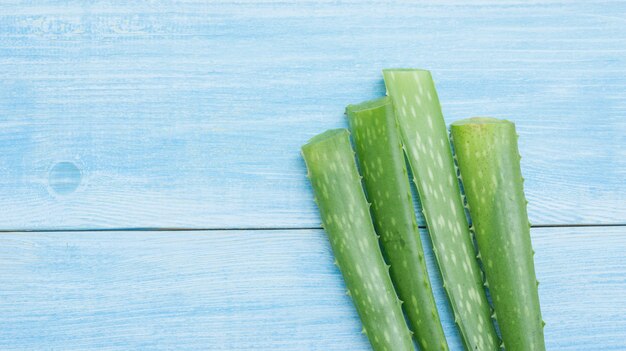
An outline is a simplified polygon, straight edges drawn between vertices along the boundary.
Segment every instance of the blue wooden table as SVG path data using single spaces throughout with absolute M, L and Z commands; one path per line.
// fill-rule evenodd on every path
M 346 126 L 344 105 L 384 95 L 381 68 L 406 66 L 432 69 L 447 122 L 479 114 L 507 118 L 517 123 L 529 208 L 547 345 L 550 350 L 626 350 L 626 3 L 622 1 L 538 1 L 420 2 L 291 2 L 275 1 L 95 1 L 0 1 L 0 231 L 0 350 L 369 350 L 358 319 L 335 265 L 306 178 L 298 147 L 324 129 Z M 429 251 L 427 255 L 446 332 L 454 350 L 462 349 Z

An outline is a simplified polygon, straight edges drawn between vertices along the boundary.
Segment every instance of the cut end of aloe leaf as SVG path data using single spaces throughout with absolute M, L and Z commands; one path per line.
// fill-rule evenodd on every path
M 398 78 L 400 80 L 395 82 L 395 83 L 400 90 L 405 91 L 404 87 L 410 88 L 407 90 L 411 92 L 411 87 L 420 86 L 426 82 L 432 81 L 432 76 L 430 71 L 422 69 L 412 68 L 392 68 L 388 69 L 384 69 L 382 71 L 385 81 L 390 83 L 393 82 Z
M 383 73 L 390 72 L 404 72 L 421 73 L 425 73 L 430 74 L 430 71 L 428 70 L 416 68 L 386 68 L 388 69 L 383 69 Z
M 486 124 L 511 124 L 513 123 L 507 120 L 499 119 L 498 119 L 490 117 L 471 117 L 473 118 L 469 118 L 456 121 L 451 124 L 451 126 L 473 125 L 475 124 L 479 125 Z
M 333 139 L 339 135 L 349 135 L 349 130 L 342 128 L 334 129 L 328 130 L 311 138 L 306 144 L 302 146 L 303 151 L 304 150 L 313 146 L 319 143 L 322 143 L 328 140 Z
M 383 97 L 373 100 L 366 101 L 361 103 L 348 105 L 346 108 L 346 112 L 347 114 L 376 109 L 384 106 L 390 103 L 389 97 Z

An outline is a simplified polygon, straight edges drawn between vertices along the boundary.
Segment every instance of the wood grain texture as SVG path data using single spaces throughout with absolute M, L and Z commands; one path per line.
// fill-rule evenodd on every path
M 360 332 L 360 323 L 333 260 L 326 236 L 321 230 L 285 230 L 281 231 L 257 231 L 109 232 L 5 233 L 1 235 L 0 258 L 0 350 L 171 350 L 370 350 L 367 340 Z M 626 350 L 626 303 L 623 298 L 626 294 L 626 227 L 605 227 L 601 228 L 535 228 L 532 233 L 543 315 L 546 322 L 546 341 L 549 350 Z M 461 350 L 461 344 L 445 301 L 439 276 L 431 274 L 446 334 L 453 350 Z M 434 273 L 432 252 L 427 241 L 426 256 L 430 271 Z
M 624 2 L 553 1 L 521 2 L 480 1 L 469 5 L 448 1 L 423 3 L 234 1 L 207 3 L 203 1 L 18 1 L 0 2 L 0 208 L 0 229 L 175 227 L 195 228 L 312 227 L 320 225 L 298 148 L 312 136 L 326 129 L 346 125 L 343 114 L 345 105 L 384 95 L 381 68 L 410 65 L 433 70 L 447 122 L 473 115 L 491 115 L 517 122 L 531 221 L 535 224 L 626 223 L 626 39 Z

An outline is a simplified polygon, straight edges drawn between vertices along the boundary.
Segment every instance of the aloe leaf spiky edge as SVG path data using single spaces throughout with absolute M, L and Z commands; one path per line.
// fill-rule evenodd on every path
M 424 259 L 424 255 L 416 220 L 403 152 L 392 104 L 388 97 L 347 106 L 346 111 L 356 148 L 359 167 L 363 176 L 368 200 L 372 203 L 371 209 L 375 228 L 379 236 L 385 259 L 391 266 L 390 271 L 392 280 L 400 299 L 404 301 L 403 308 L 407 315 L 416 339 L 422 351 L 449 350 L 436 306 Z
M 406 351 L 413 350 L 413 343 L 401 309 L 401 303 L 394 290 L 389 274 L 389 269 L 383 259 L 370 215 L 368 206 L 357 169 L 348 131 L 344 128 L 327 131 L 314 137 L 302 147 L 302 152 L 308 171 L 307 175 L 312 185 L 323 223 L 339 268 L 344 278 L 348 290 L 347 292 L 352 298 L 363 325 L 363 330 L 375 351 Z
M 530 235 L 530 226 L 527 214 L 527 202 L 524 194 L 515 126 L 511 121 L 480 117 L 454 122 L 451 126 L 451 133 L 461 176 L 477 242 L 481 256 L 504 346 L 509 351 L 545 350 L 543 329 Z
M 467 350 L 497 350 L 499 346 L 498 338 L 492 321 L 490 308 L 483 285 L 480 267 L 474 255 L 474 248 L 463 206 L 446 127 L 437 95 L 430 72 L 424 70 L 408 69 L 385 69 L 383 73 L 386 87 L 395 107 L 396 117 L 400 126 L 401 136 L 422 204 L 424 216 L 433 245 L 433 249 L 462 339 Z

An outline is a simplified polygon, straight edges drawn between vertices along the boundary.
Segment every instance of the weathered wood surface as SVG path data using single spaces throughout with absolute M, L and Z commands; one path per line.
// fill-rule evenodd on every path
M 481 1 L 466 5 L 450 1 L 421 3 L 233 1 L 210 3 L 202 1 L 18 1 L 0 2 L 0 208 L 0 229 L 199 228 L 317 227 L 319 222 L 298 149 L 311 136 L 326 129 L 345 125 L 344 106 L 385 94 L 380 72 L 384 67 L 415 66 L 433 70 L 447 122 L 474 115 L 490 115 L 514 120 L 518 125 L 531 221 L 535 224 L 626 223 L 626 39 L 624 2 L 517 2 Z
M 210 231 L 1 233 L 0 260 L 0 350 L 169 350 L 370 350 L 367 340 L 360 332 L 360 322 L 333 260 L 325 234 L 320 230 Z M 626 257 L 626 227 L 582 228 L 533 228 L 532 234 L 543 315 L 546 322 L 546 341 L 549 350 L 626 350 Z M 453 350 L 462 350 L 437 274 L 433 274 L 433 282 L 445 329 Z M 433 273 L 434 260 L 427 244 L 427 262 Z
M 517 122 L 531 221 L 536 225 L 626 224 L 626 3 L 617 1 L 540 1 L 531 3 L 507 1 L 392 3 L 361 2 L 199 1 L 14 1 L 0 3 L 0 230 L 143 228 L 247 228 L 242 231 L 146 231 L 0 232 L 0 350 L 127 350 L 131 349 L 290 350 L 368 350 L 368 346 L 321 229 L 254 230 L 260 228 L 303 228 L 320 226 L 298 147 L 324 129 L 345 126 L 344 106 L 385 94 L 379 70 L 386 67 L 411 66 L 433 70 L 447 122 L 474 115 L 492 115 Z M 626 350 L 626 226 L 532 228 L 549 350 Z M 461 347 L 436 274 L 432 277 L 449 341 L 455 351 Z

